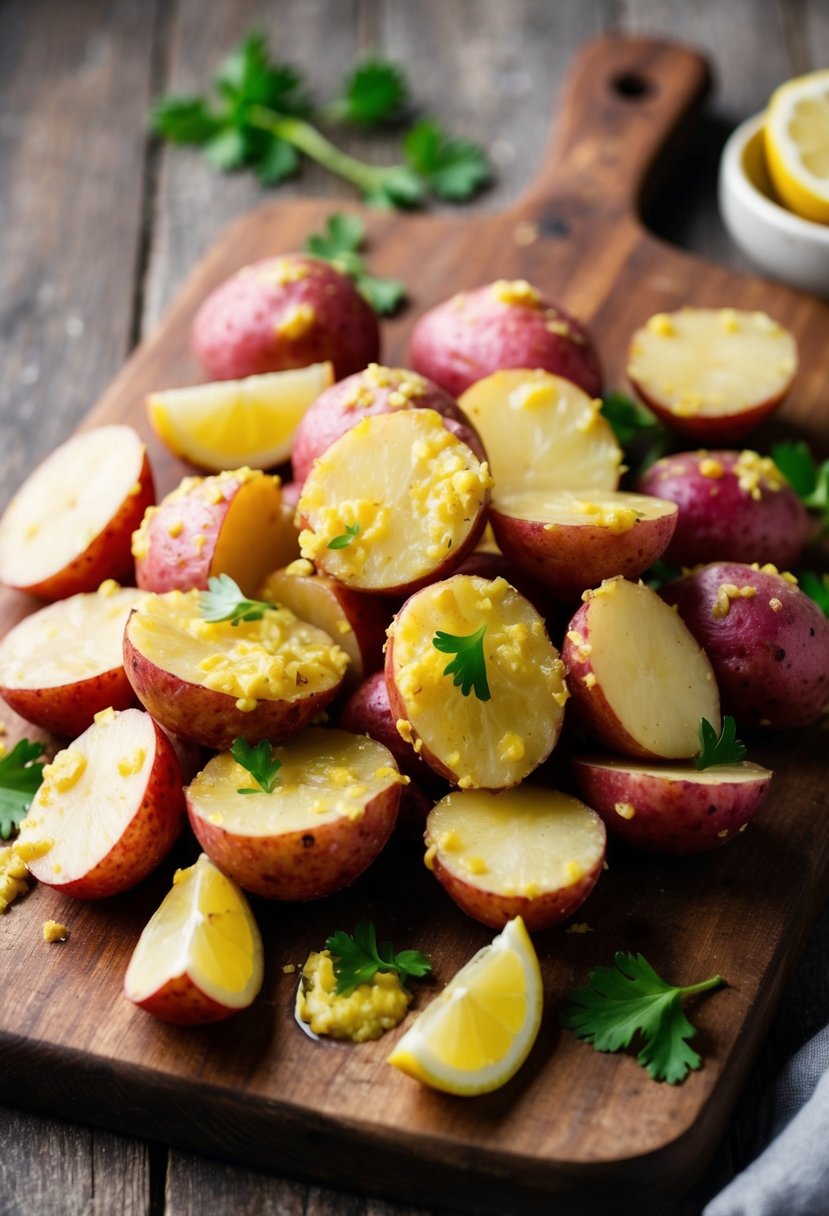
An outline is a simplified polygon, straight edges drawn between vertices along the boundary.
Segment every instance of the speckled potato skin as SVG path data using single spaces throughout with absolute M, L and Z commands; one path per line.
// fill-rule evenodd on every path
M 809 516 L 799 497 L 787 484 L 774 491 L 761 486 L 761 499 L 755 499 L 747 489 L 740 488 L 738 475 L 733 471 L 741 453 L 734 451 L 715 450 L 675 454 L 657 461 L 638 479 L 637 488 L 640 492 L 668 499 L 678 504 L 679 514 L 676 529 L 664 554 L 666 560 L 687 567 L 714 561 L 770 562 L 783 569 L 794 565 L 808 540 L 811 528 Z M 722 477 L 705 476 L 700 470 L 700 462 L 711 459 L 724 469 Z
M 96 713 L 108 707 L 120 710 L 139 705 L 122 665 L 80 681 L 44 688 L 12 688 L 0 687 L 0 695 L 14 711 L 29 722 L 52 733 L 75 738 L 90 726 Z
M 661 595 L 666 602 L 677 605 L 681 618 L 709 656 L 721 692 L 724 711 L 733 715 L 739 726 L 781 729 L 810 724 L 818 718 L 829 699 L 829 620 L 811 599 L 780 576 L 757 571 L 744 564 L 720 562 L 709 565 L 662 588 Z M 721 584 L 756 587 L 755 597 L 734 599 L 725 617 L 716 617 L 711 613 Z M 773 598 L 782 606 L 775 612 L 770 605 Z
M 435 384 L 427 381 L 423 395 L 413 397 L 403 406 L 390 403 L 400 383 L 413 375 L 404 369 L 385 368 L 393 382 L 388 385 L 378 386 L 372 382 L 372 377 L 363 370 L 336 383 L 322 393 L 306 412 L 297 429 L 292 452 L 292 466 L 295 480 L 304 482 L 315 459 L 322 455 L 335 441 L 365 417 L 394 411 L 399 408 L 430 408 L 456 426 L 450 427 L 458 437 L 471 446 L 481 460 L 485 459 L 477 434 L 455 400 Z M 353 403 L 354 393 L 361 389 L 370 402 Z M 469 439 L 474 436 L 477 448 Z
M 663 554 L 676 526 L 677 512 L 652 519 L 638 519 L 628 531 L 615 532 L 608 528 L 595 525 L 560 525 L 551 530 L 542 522 L 516 518 L 491 507 L 489 519 L 498 544 L 506 556 L 528 575 L 542 583 L 555 598 L 565 602 L 577 600 L 586 587 L 598 587 L 603 580 L 620 574 L 634 581 Z
M 465 879 L 449 870 L 437 855 L 432 865 L 435 876 L 453 900 L 466 914 L 483 924 L 500 930 L 514 917 L 520 915 L 529 931 L 534 932 L 557 925 L 573 914 L 589 895 L 602 872 L 604 855 L 593 868 L 575 883 L 554 891 L 547 891 L 533 897 L 505 894 L 485 890 L 475 885 L 473 876 Z
M 48 855 L 26 863 L 36 879 L 66 895 L 81 899 L 94 900 L 119 894 L 134 887 L 156 868 L 172 849 L 182 827 L 184 806 L 181 770 L 174 750 L 160 727 L 154 721 L 155 753 L 145 786 L 143 796 L 127 826 L 108 854 L 87 873 L 71 881 L 61 881 L 51 868 Z
M 601 816 L 610 833 L 645 851 L 671 855 L 693 854 L 711 850 L 724 844 L 753 819 L 769 790 L 772 776 L 770 772 L 754 781 L 741 783 L 723 781 L 715 785 L 698 783 L 673 777 L 621 771 L 593 764 L 587 759 L 573 759 L 573 771 L 584 800 Z M 617 803 L 629 803 L 636 808 L 633 818 L 626 819 L 614 810 Z
M 541 368 L 570 380 L 594 397 L 601 393 L 602 377 L 600 362 L 587 330 L 548 298 L 543 296 L 540 308 L 504 303 L 494 298 L 489 285 L 452 298 L 426 312 L 418 321 L 411 339 L 410 352 L 411 366 L 456 397 L 475 382 L 496 371 L 509 368 Z M 557 319 L 573 334 L 573 338 L 549 330 L 546 310 L 555 310 Z
M 198 987 L 186 973 L 169 980 L 155 992 L 142 1000 L 135 1000 L 125 987 L 124 995 L 138 1007 L 162 1020 L 175 1025 L 204 1025 L 223 1020 L 239 1012 L 240 1008 L 231 1008 L 217 1002 Z
M 311 815 L 306 830 L 254 837 L 233 834 L 201 817 L 189 791 L 185 791 L 190 824 L 203 850 L 222 871 L 251 893 L 279 901 L 308 901 L 329 895 L 352 883 L 378 856 L 394 829 L 400 798 L 400 785 L 394 784 L 367 802 L 363 816 L 355 820 L 344 817 L 322 824 Z
M 149 462 L 145 454 L 137 485 L 138 493 L 128 493 L 116 513 L 82 553 L 53 575 L 37 583 L 23 585 L 16 584 L 17 588 L 48 601 L 63 599 L 80 592 L 94 592 L 107 578 L 130 585 L 134 578 L 134 564 L 131 550 L 132 534 L 139 526 L 147 508 L 155 503 L 155 488 Z
M 667 428 L 689 442 L 707 447 L 736 444 L 754 430 L 782 404 L 794 378 L 794 373 L 790 380 L 779 393 L 732 414 L 720 416 L 691 415 L 683 416 L 676 413 L 631 377 L 631 383 L 636 393 Z
M 160 667 L 135 646 L 130 636 L 130 624 L 128 620 L 124 642 L 124 667 L 128 678 L 140 702 L 161 725 L 184 740 L 216 750 L 228 750 L 237 736 L 243 736 L 251 745 L 263 740 L 278 742 L 309 724 L 331 701 L 341 685 L 340 680 L 329 688 L 292 700 L 260 700 L 254 709 L 248 712 L 237 710 L 234 696 L 189 682 Z
M 214 290 L 202 304 L 193 322 L 192 338 L 193 350 L 212 379 L 234 379 L 331 360 L 337 380 L 379 359 L 380 337 L 377 316 L 349 280 L 330 264 L 300 253 L 257 261 L 239 271 Z M 313 310 L 314 320 L 307 330 L 292 337 L 277 330 L 302 305 Z M 278 268 L 286 263 L 302 276 L 280 284 Z

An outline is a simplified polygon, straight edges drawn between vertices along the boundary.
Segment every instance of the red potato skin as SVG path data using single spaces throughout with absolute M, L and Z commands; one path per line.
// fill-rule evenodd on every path
M 485 459 L 477 433 L 455 400 L 435 384 L 425 381 L 423 394 L 411 397 L 404 406 L 390 404 L 400 382 L 412 379 L 412 373 L 404 369 L 384 368 L 391 383 L 381 386 L 374 383 L 371 373 L 361 371 L 336 383 L 322 393 L 306 412 L 297 429 L 292 454 L 292 466 L 295 479 L 304 483 L 314 461 L 345 433 L 365 417 L 394 411 L 399 408 L 430 408 L 443 417 L 455 434 L 472 448 L 481 460 Z M 359 390 L 365 395 L 366 401 L 355 404 L 354 397 Z
M 662 555 L 672 536 L 677 522 L 678 512 L 651 519 L 638 519 L 628 531 L 618 533 L 597 525 L 559 526 L 550 531 L 541 521 L 530 521 L 509 516 L 492 507 L 489 518 L 497 543 L 507 557 L 525 573 L 545 586 L 556 599 L 567 603 L 578 599 L 585 587 L 598 587 L 604 579 L 620 574 L 634 581 Z
M 602 872 L 604 857 L 577 882 L 559 890 L 546 892 L 532 898 L 525 896 L 510 896 L 482 889 L 461 878 L 443 864 L 437 855 L 432 866 L 435 876 L 453 900 L 466 914 L 483 924 L 501 930 L 513 917 L 521 915 L 528 931 L 533 932 L 557 925 L 573 914 L 587 898 Z
M 636 741 L 623 726 L 604 693 L 598 680 L 592 687 L 586 678 L 594 674 L 589 656 L 581 659 L 578 646 L 566 635 L 561 650 L 561 657 L 565 664 L 567 685 L 572 697 L 572 710 L 589 734 L 609 748 L 625 756 L 649 759 L 662 759 Z M 567 632 L 579 633 L 585 642 L 589 642 L 589 602 L 582 605 L 570 621 Z
M 278 742 L 309 724 L 330 703 L 340 686 L 340 682 L 325 690 L 291 701 L 259 701 L 255 709 L 245 713 L 237 709 L 235 697 L 182 679 L 160 667 L 135 647 L 130 637 L 128 621 L 124 643 L 124 665 L 127 676 L 140 702 L 164 728 L 186 741 L 219 751 L 229 749 L 236 737 L 243 736 L 251 745 L 264 740 Z
M 369 801 L 362 818 L 352 821 L 345 817 L 317 826 L 310 822 L 307 830 L 253 837 L 235 835 L 201 817 L 188 795 L 187 806 L 191 827 L 205 853 L 226 874 L 251 893 L 279 901 L 306 901 L 330 895 L 353 882 L 378 856 L 394 829 L 400 798 L 400 786 L 396 784 Z
M 132 584 L 135 578 L 135 569 L 131 550 L 132 534 L 139 526 L 147 509 L 155 503 L 155 487 L 149 462 L 145 454 L 137 484 L 139 492 L 128 494 L 114 516 L 83 552 L 65 567 L 47 579 L 17 588 L 48 601 L 63 599 L 80 592 L 93 592 L 107 579 L 111 578 L 125 585 Z
M 39 859 L 28 863 L 29 869 L 38 880 L 66 895 L 79 899 L 94 900 L 120 894 L 134 887 L 155 869 L 169 853 L 179 835 L 183 821 L 184 801 L 181 771 L 175 752 L 166 736 L 157 723 L 153 722 L 155 738 L 155 756 L 147 780 L 143 798 L 130 823 L 107 855 L 88 873 L 72 881 L 61 882 L 50 869 L 47 854 L 40 873 Z
M 217 1002 L 197 987 L 188 974 L 184 974 L 169 980 L 155 992 L 142 1000 L 135 1000 L 125 988 L 125 995 L 133 1004 L 163 1021 L 177 1025 L 204 1025 L 223 1020 L 238 1013 L 241 1009 L 230 1008 Z
M 434 779 L 435 774 L 420 756 L 397 732 L 395 722 L 406 714 L 393 714 L 387 683 L 387 676 L 383 670 L 373 674 L 358 687 L 346 703 L 338 721 L 339 728 L 358 734 L 366 734 L 385 746 L 391 752 L 400 771 L 410 777 L 411 781 L 421 784 Z
M 118 710 L 136 707 L 139 703 L 122 666 L 74 683 L 40 689 L 0 688 L 0 695 L 13 710 L 27 721 L 51 733 L 75 738 L 90 726 L 96 713 L 108 707 Z
M 715 561 L 770 562 L 785 570 L 796 563 L 810 536 L 811 524 L 807 511 L 793 489 L 786 484 L 775 491 L 760 485 L 762 497 L 756 501 L 748 490 L 740 488 L 738 474 L 734 472 L 740 452 L 716 450 L 681 453 L 657 461 L 638 479 L 637 488 L 640 492 L 668 499 L 678 504 L 679 514 L 676 529 L 664 553 L 666 560 L 687 567 Z M 721 465 L 724 471 L 720 478 L 705 476 L 700 470 L 700 462 L 711 459 Z
M 583 759 L 574 759 L 573 770 L 578 786 L 586 802 L 602 817 L 609 832 L 643 851 L 671 855 L 688 855 L 712 850 L 724 844 L 753 819 L 769 791 L 772 773 L 746 783 L 724 782 L 716 787 L 688 780 L 617 771 Z M 629 803 L 636 808 L 636 814 L 628 820 L 615 811 L 615 803 Z
M 338 380 L 380 359 L 380 335 L 377 317 L 350 280 L 330 264 L 302 254 L 291 254 L 281 257 L 263 259 L 240 270 L 211 293 L 202 304 L 193 322 L 192 341 L 194 352 L 212 379 L 234 379 L 331 360 Z M 314 322 L 306 331 L 291 337 L 276 331 L 302 305 L 314 310 Z M 280 266 L 286 264 L 300 276 L 284 283 L 278 282 Z
M 505 303 L 495 298 L 489 285 L 452 298 L 425 313 L 415 327 L 410 346 L 410 365 L 456 398 L 475 382 L 496 371 L 509 368 L 541 368 L 571 380 L 591 396 L 599 396 L 602 388 L 601 365 L 587 330 L 546 296 L 542 296 L 540 308 Z M 572 332 L 573 338 L 549 330 L 546 310 L 555 310 L 556 318 Z
M 724 711 L 733 715 L 739 726 L 779 729 L 807 725 L 818 719 L 829 699 L 829 620 L 808 596 L 779 576 L 757 571 L 745 564 L 720 562 L 709 565 L 662 588 L 660 594 L 666 602 L 676 606 L 685 624 L 706 652 L 713 667 L 721 693 Z M 755 586 L 758 592 L 753 598 L 733 600 L 725 617 L 711 615 L 720 585 Z M 769 604 L 773 598 L 782 604 L 775 612 Z
M 721 445 L 728 446 L 737 444 L 771 415 L 782 403 L 791 386 L 793 376 L 781 393 L 734 414 L 718 417 L 699 415 L 682 416 L 675 413 L 662 402 L 652 396 L 637 382 L 631 378 L 632 387 L 643 402 L 673 433 L 692 443 L 704 446 Z

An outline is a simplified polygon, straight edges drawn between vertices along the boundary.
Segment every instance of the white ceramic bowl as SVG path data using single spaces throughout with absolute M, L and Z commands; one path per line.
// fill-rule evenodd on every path
M 776 202 L 765 163 L 762 129 L 765 115 L 760 114 L 744 122 L 733 132 L 724 149 L 719 170 L 719 205 L 724 224 L 733 240 L 753 263 L 766 274 L 797 288 L 829 297 L 829 226 L 798 217 Z

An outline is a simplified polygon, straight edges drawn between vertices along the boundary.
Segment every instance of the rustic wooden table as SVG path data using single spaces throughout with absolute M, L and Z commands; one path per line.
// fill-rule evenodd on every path
M 282 57 L 302 63 L 319 91 L 342 76 L 355 56 L 375 48 L 407 65 L 418 104 L 487 146 L 498 173 L 497 184 L 474 206 L 493 210 L 516 198 L 529 182 L 547 131 L 558 85 L 570 54 L 585 39 L 606 30 L 660 34 L 701 47 L 713 61 L 717 88 L 706 119 L 692 138 L 686 162 L 651 205 L 650 222 L 662 235 L 710 258 L 740 265 L 715 214 L 715 163 L 726 132 L 740 119 L 760 109 L 777 81 L 829 62 L 829 12 L 821 0 L 699 0 L 694 4 L 653 0 L 289 0 L 2 0 L 0 15 L 0 507 L 27 470 L 75 427 L 141 336 L 153 328 L 188 270 L 226 222 L 265 197 L 249 176 L 219 178 L 190 152 L 159 147 L 147 137 L 146 114 L 153 95 L 201 89 L 221 55 L 252 27 L 266 29 Z M 415 1216 L 413 1209 L 259 1174 L 151 1144 L 23 1113 L 14 1106 L 26 1098 L 10 1089 L 0 1095 L 10 1106 L 0 1109 L 0 1212 L 2 1216 L 217 1215 L 226 1213 Z M 829 1016 L 829 907 L 819 918 L 720 1151 L 693 1194 L 677 1199 L 676 1214 L 690 1216 L 753 1155 L 758 1100 L 780 1066 Z M 347 198 L 348 190 L 311 167 L 285 191 Z M 394 140 L 354 134 L 347 144 L 366 159 L 391 160 Z

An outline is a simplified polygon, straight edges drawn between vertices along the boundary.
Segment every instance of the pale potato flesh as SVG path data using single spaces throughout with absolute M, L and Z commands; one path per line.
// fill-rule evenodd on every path
M 797 368 L 797 346 L 791 334 L 764 313 L 721 309 L 684 308 L 672 314 L 658 314 L 633 335 L 627 374 L 645 397 L 661 403 L 681 417 L 724 417 L 783 396 Z
M 363 675 L 363 659 L 358 637 L 329 580 L 324 577 L 293 575 L 285 571 L 278 571 L 268 577 L 263 586 L 262 597 L 287 607 L 301 620 L 306 621 L 321 629 L 336 641 L 349 657 L 349 674 L 359 680 Z
M 677 510 L 676 504 L 653 496 L 619 491 L 593 490 L 588 491 L 564 489 L 552 490 L 524 489 L 501 496 L 496 490 L 493 503 L 494 509 L 513 518 L 565 527 L 602 526 L 613 532 L 629 531 L 638 520 L 652 520 L 675 514 Z
M 608 758 L 603 760 L 586 760 L 581 762 L 593 769 L 600 770 L 605 769 L 617 772 L 667 781 L 675 781 L 715 787 L 724 784 L 754 783 L 769 776 L 770 771 L 755 763 L 747 761 L 731 764 L 719 764 L 707 769 L 699 770 L 689 765 L 673 765 L 669 763 L 648 765 L 644 762 Z
M 525 784 L 519 788 L 496 794 L 473 790 L 453 792 L 439 802 L 429 814 L 426 843 L 435 846 L 442 866 L 478 889 L 500 895 L 536 897 L 572 886 L 602 863 L 607 835 L 600 817 L 582 802 L 566 794 Z
M 392 623 L 391 678 L 414 736 L 422 741 L 425 756 L 434 755 L 457 782 L 480 788 L 501 788 L 517 784 L 545 759 L 558 739 L 567 695 L 562 662 L 546 631 L 541 617 L 528 601 L 503 579 L 491 581 L 475 576 L 458 575 L 427 588 L 410 599 Z M 465 697 L 445 669 L 454 656 L 438 651 L 432 643 L 437 630 L 463 638 L 486 624 L 483 645 L 490 699 L 481 701 L 473 690 Z
M 303 556 L 346 585 L 369 590 L 402 589 L 418 584 L 461 556 L 479 530 L 491 483 L 487 465 L 445 427 L 440 416 L 433 410 L 419 409 L 369 416 L 343 435 L 315 462 L 304 486 L 296 511 L 305 528 L 299 537 Z M 348 528 L 358 530 L 344 546 L 337 548 L 337 538 L 348 537 Z
M 137 493 L 145 455 L 144 446 L 136 432 L 128 426 L 112 425 L 81 432 L 59 447 L 25 480 L 0 520 L 0 580 L 15 586 L 33 586 L 50 578 L 80 556 L 107 527 L 133 490 Z
M 494 373 L 468 388 L 458 402 L 478 431 L 489 457 L 497 496 L 528 490 L 591 489 L 614 490 L 619 482 L 622 453 L 609 424 L 599 413 L 599 404 L 570 381 L 541 370 L 505 370 Z
M 259 788 L 249 772 L 225 752 L 213 758 L 187 789 L 190 810 L 229 834 L 242 837 L 268 837 L 320 828 L 339 819 L 360 820 L 369 801 L 401 782 L 397 768 L 389 750 L 372 739 L 337 730 L 310 727 L 272 750 L 273 758 L 281 761 L 276 788 L 271 794 L 238 794 L 240 788 Z
M 46 689 L 77 683 L 122 666 L 123 633 L 129 613 L 144 597 L 144 593 L 132 588 L 123 588 L 110 593 L 82 593 L 46 606 L 20 622 L 0 643 L 0 686 L 11 689 Z
M 639 744 L 655 754 L 677 759 L 694 756 L 699 750 L 699 725 L 704 717 L 720 732 L 719 694 L 710 661 L 677 614 L 648 588 L 619 578 L 606 583 L 589 601 L 588 626 L 589 662 L 599 687 L 625 730 Z

